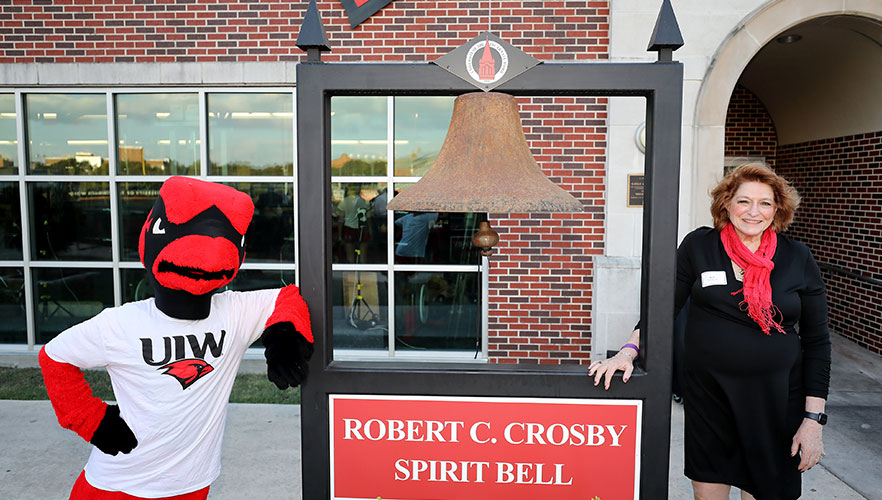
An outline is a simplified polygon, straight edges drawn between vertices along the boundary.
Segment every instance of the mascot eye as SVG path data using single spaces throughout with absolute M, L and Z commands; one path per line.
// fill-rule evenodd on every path
M 162 222 L 161 218 L 157 218 L 152 228 L 152 234 L 158 235 L 167 233 L 165 229 L 160 227 L 161 222 Z

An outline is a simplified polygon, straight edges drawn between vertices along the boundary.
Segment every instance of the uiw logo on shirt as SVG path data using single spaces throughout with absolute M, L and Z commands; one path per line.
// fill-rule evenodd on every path
M 158 370 L 166 370 L 162 373 L 173 377 L 181 384 L 182 389 L 186 389 L 198 380 L 215 369 L 204 359 L 206 352 L 210 351 L 215 358 L 219 358 L 223 352 L 223 347 L 226 331 L 221 329 L 220 340 L 216 340 L 213 332 L 206 332 L 202 345 L 196 335 L 163 337 L 164 356 L 161 361 L 155 361 L 153 345 L 153 339 L 141 337 L 142 353 L 145 363 L 151 366 L 158 366 Z M 175 361 L 171 361 L 173 354 Z M 186 351 L 189 346 L 189 353 Z

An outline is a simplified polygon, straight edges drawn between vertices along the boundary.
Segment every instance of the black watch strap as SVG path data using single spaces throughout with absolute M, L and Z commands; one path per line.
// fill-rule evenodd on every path
M 813 420 L 817 421 L 819 424 L 824 425 L 827 423 L 827 414 L 821 413 L 805 412 L 804 417 Z

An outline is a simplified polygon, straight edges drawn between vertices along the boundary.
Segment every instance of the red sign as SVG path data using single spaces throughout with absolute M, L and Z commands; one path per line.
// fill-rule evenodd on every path
M 629 500 L 639 498 L 639 456 L 641 437 L 642 401 L 635 400 L 347 395 L 329 395 L 330 419 L 331 498 L 342 500 L 393 500 L 495 498 L 510 500 L 534 500 L 538 498 L 561 500 Z

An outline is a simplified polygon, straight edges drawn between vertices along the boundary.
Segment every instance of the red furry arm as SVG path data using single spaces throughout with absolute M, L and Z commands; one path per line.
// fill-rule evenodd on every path
M 275 324 L 285 322 L 291 322 L 297 332 L 299 332 L 309 343 L 313 343 L 313 338 L 307 305 L 299 293 L 299 289 L 294 285 L 289 285 L 281 289 L 276 299 L 274 309 L 270 317 L 265 324 L 265 329 Z
M 55 361 L 46 354 L 45 347 L 39 352 L 39 361 L 48 395 L 61 426 L 75 432 L 87 441 L 91 441 L 94 433 L 104 416 L 108 405 L 98 398 L 92 396 L 92 392 L 80 369 L 70 364 Z

